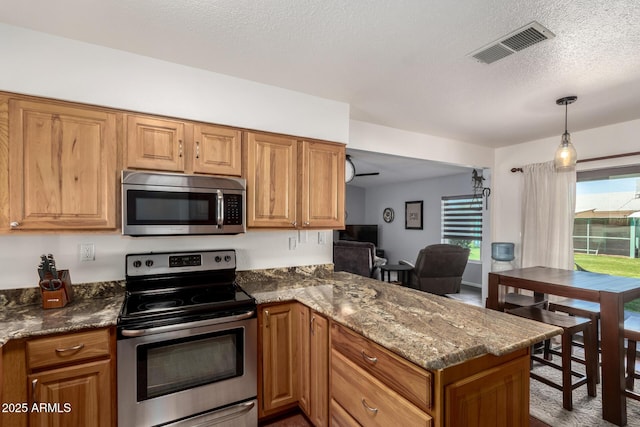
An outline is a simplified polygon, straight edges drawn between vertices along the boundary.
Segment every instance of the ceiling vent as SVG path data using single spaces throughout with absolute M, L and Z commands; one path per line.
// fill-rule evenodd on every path
M 534 20 L 527 25 L 514 31 L 499 39 L 467 55 L 473 57 L 478 61 L 483 63 L 490 64 L 512 54 L 520 51 L 542 41 L 556 37 L 553 33 Z

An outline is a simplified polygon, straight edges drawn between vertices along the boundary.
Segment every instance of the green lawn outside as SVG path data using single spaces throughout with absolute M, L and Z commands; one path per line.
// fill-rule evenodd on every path
M 470 250 L 469 260 L 474 260 L 479 261 L 480 259 L 480 248 L 478 247 L 471 247 Z
M 574 257 L 576 264 L 588 271 L 620 276 L 640 278 L 640 258 L 632 258 L 615 256 L 599 255 L 575 254 Z M 640 299 L 625 304 L 625 309 L 627 310 L 640 312 Z

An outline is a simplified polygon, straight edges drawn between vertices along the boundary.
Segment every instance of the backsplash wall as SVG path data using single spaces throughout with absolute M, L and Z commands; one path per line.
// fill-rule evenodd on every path
M 37 286 L 37 269 L 40 255 L 50 253 L 54 255 L 58 269 L 68 269 L 73 283 L 84 283 L 115 280 L 123 280 L 125 275 L 125 257 L 126 253 L 200 250 L 209 249 L 235 249 L 237 254 L 237 270 L 247 270 L 332 263 L 332 231 L 251 231 L 243 235 L 229 236 L 146 237 L 138 238 L 116 235 L 94 234 L 70 234 L 17 236 L 13 235 L 0 237 L 0 269 L 3 273 L 0 279 L 0 289 L 11 289 Z M 92 242 L 95 246 L 96 261 L 80 262 L 79 245 Z M 289 250 L 289 238 L 296 238 L 296 249 Z M 318 233 L 324 233 L 326 244 L 318 244 Z

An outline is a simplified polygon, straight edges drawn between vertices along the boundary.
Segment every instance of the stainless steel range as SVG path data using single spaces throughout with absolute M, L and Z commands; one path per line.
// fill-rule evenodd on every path
M 210 250 L 191 252 L 130 254 L 126 256 L 126 296 L 118 321 L 118 423 L 119 427 L 138 426 L 257 426 L 257 326 L 255 301 L 235 284 L 236 255 L 234 250 Z

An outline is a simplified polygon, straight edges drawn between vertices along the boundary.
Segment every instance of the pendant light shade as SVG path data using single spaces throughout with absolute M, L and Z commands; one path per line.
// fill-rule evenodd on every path
M 569 96 L 556 100 L 556 105 L 565 105 L 565 130 L 562 136 L 560 144 L 555 153 L 554 160 L 556 170 L 560 171 L 573 170 L 575 167 L 577 160 L 577 153 L 571 141 L 571 137 L 567 130 L 567 106 L 577 100 L 577 96 Z

